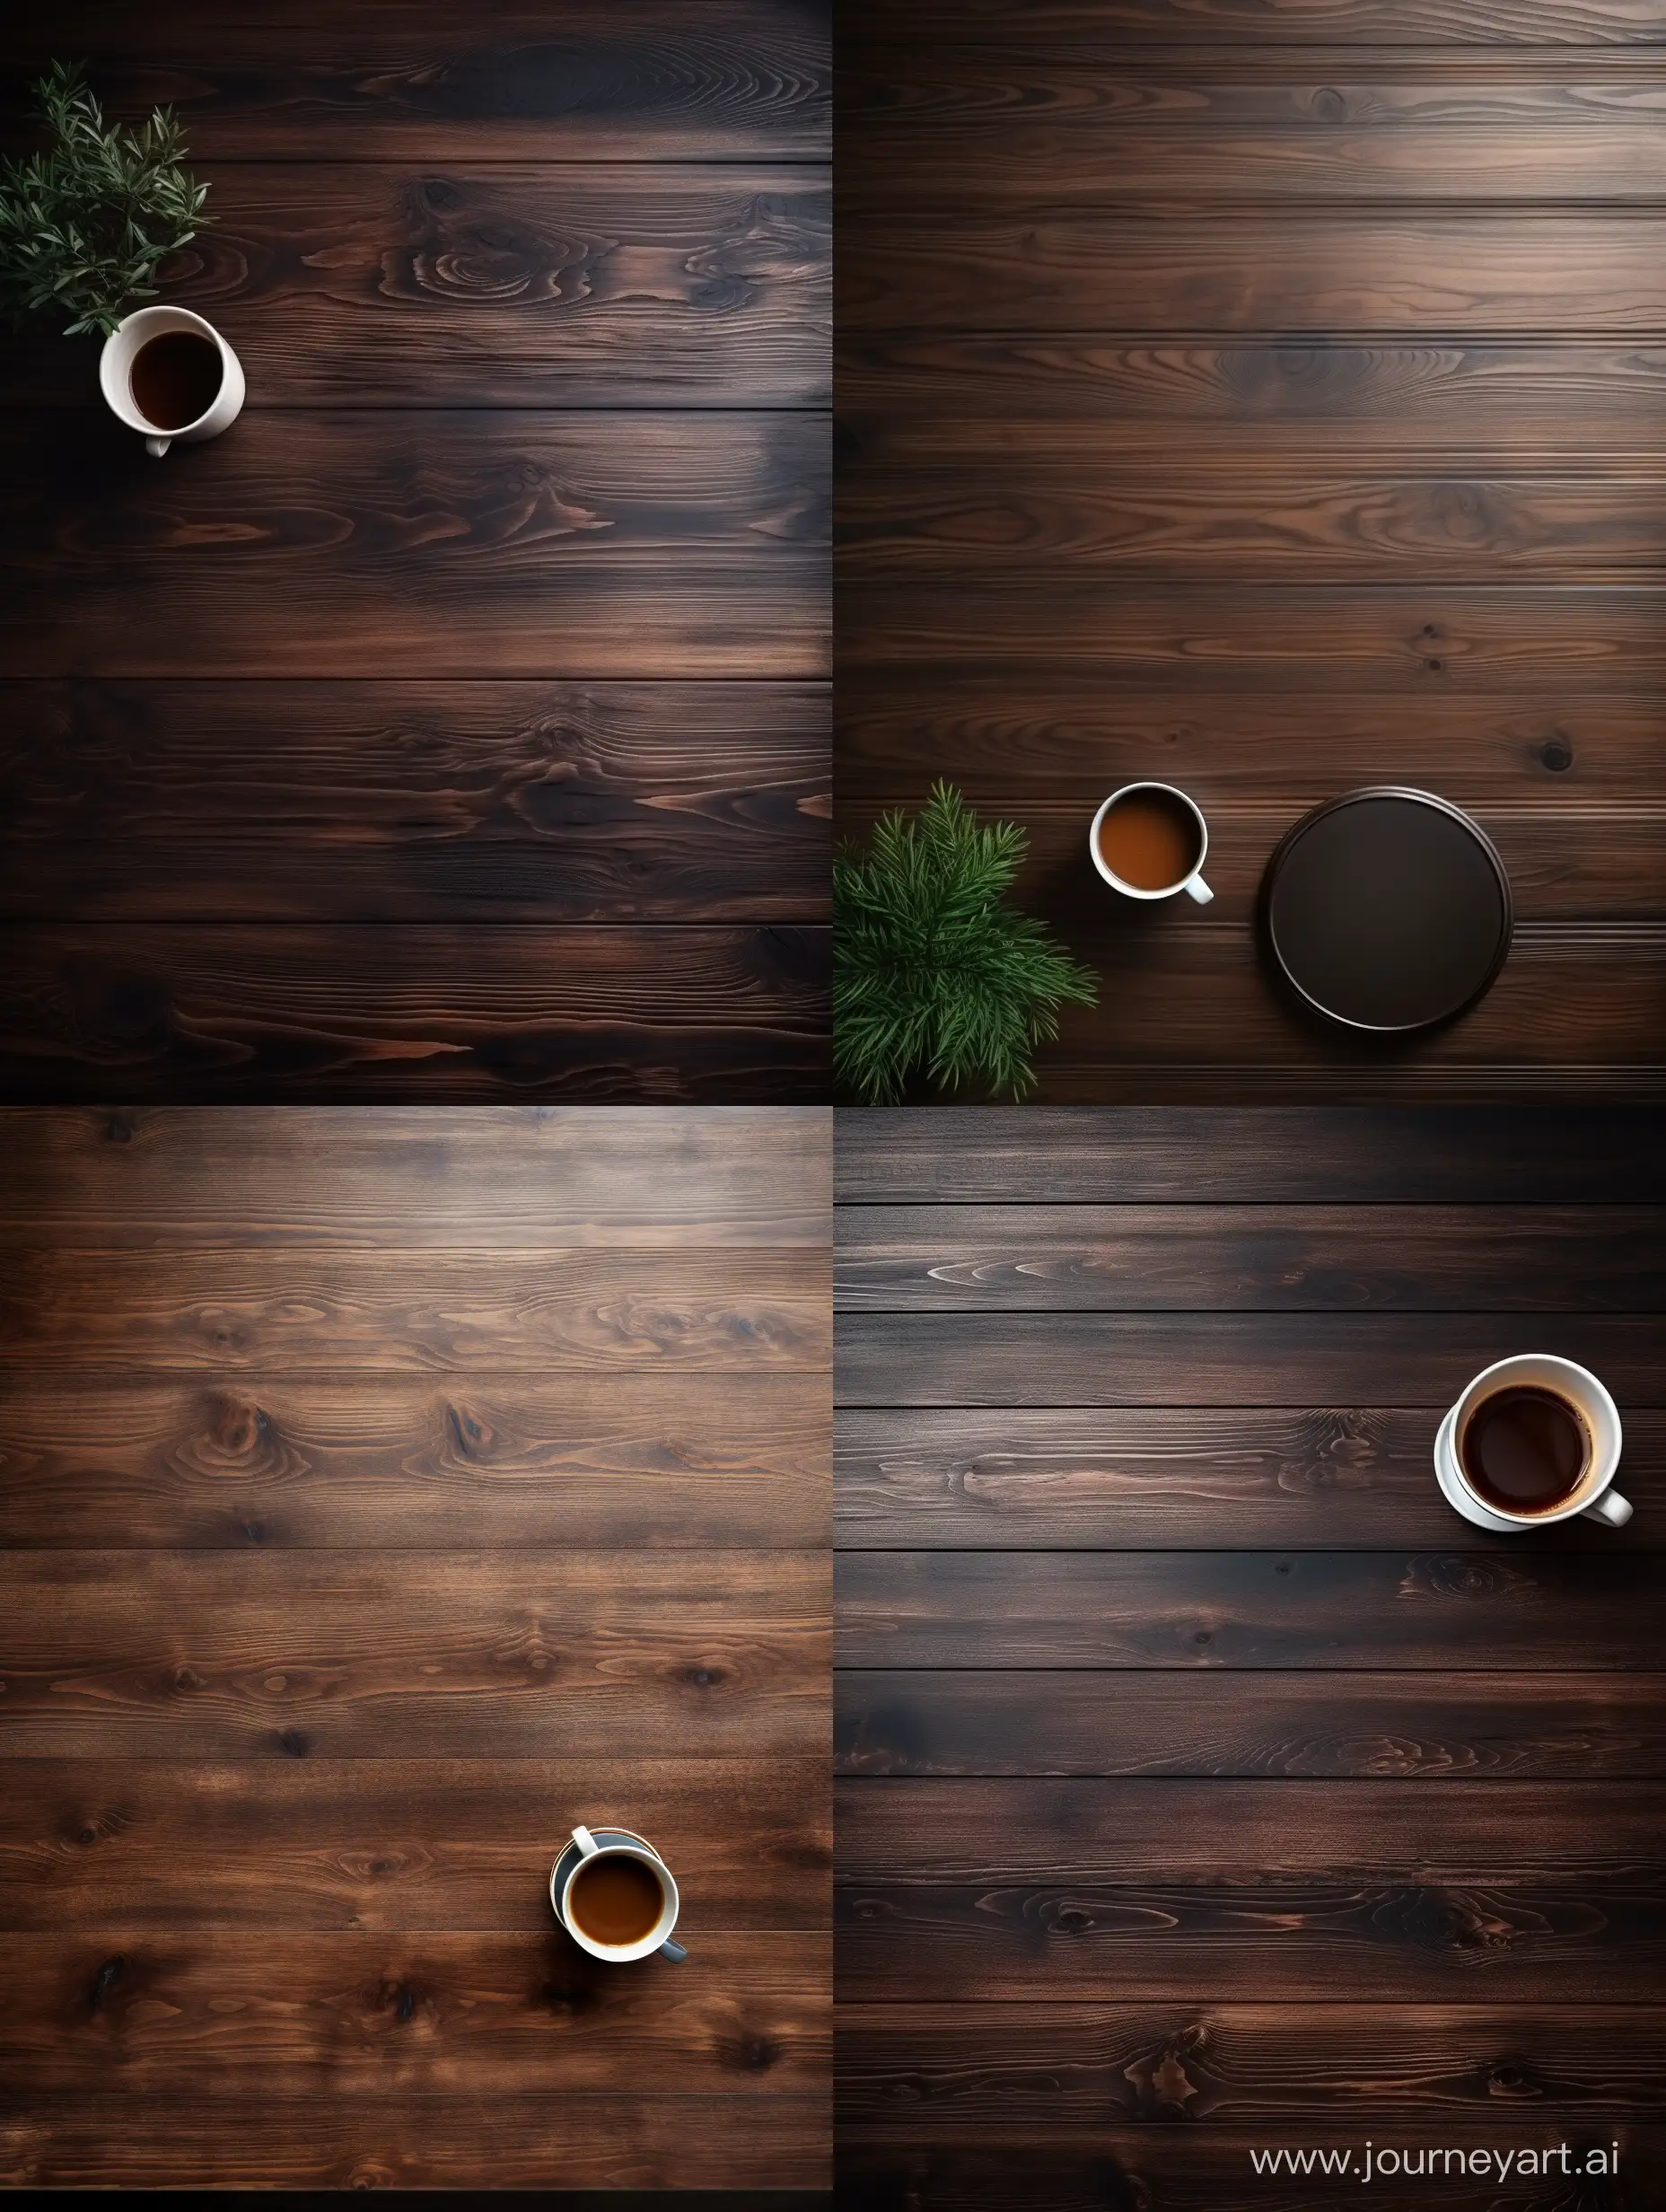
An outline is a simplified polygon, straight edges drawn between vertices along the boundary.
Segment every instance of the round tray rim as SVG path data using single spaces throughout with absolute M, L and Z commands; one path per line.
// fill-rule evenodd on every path
M 1438 794 L 1410 786 L 1386 785 L 1360 787 L 1337 795 L 1308 810 L 1283 834 L 1264 871 L 1259 903 L 1262 926 L 1281 979 L 1309 1006 L 1332 1024 L 1367 1035 L 1400 1036 L 1436 1027 L 1469 1011 L 1494 984 L 1508 955 L 1513 935 L 1513 898 L 1508 872 L 1491 838 L 1466 811 Z M 1422 804 L 1459 822 L 1471 836 L 1490 864 L 1498 887 L 1502 908 L 1497 946 L 1483 978 L 1461 1002 L 1433 1016 L 1404 1023 L 1369 1023 L 1337 1013 L 1308 991 L 1292 972 L 1280 948 L 1272 917 L 1273 895 L 1280 866 L 1296 842 L 1328 815 L 1364 801 L 1392 799 Z

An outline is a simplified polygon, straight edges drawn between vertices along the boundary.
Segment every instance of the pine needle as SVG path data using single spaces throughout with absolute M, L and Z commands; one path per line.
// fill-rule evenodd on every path
M 209 186 L 197 183 L 182 165 L 183 136 L 171 110 L 158 108 L 138 129 L 107 127 L 101 109 L 75 64 L 57 62 L 33 87 L 38 110 L 54 140 L 49 151 L 0 162 L 0 294 L 14 313 L 47 312 L 70 314 L 66 335 L 115 330 L 128 303 L 156 296 L 155 271 L 167 256 L 189 242 L 207 217 L 202 213 Z
M 911 821 L 899 812 L 885 814 L 875 827 L 865 856 L 846 844 L 834 857 L 834 1063 L 837 1080 L 870 1105 L 895 1102 L 922 1073 L 945 1090 L 981 1084 L 994 1096 L 1021 1097 L 1035 1082 L 1030 1058 L 1037 1042 L 1057 1034 L 1057 1008 L 1064 1003 L 1095 1004 L 1096 979 L 1057 949 L 1045 926 L 1006 902 L 1027 846 L 1022 829 L 1009 823 L 981 824 L 954 788 L 939 782 L 925 807 Z

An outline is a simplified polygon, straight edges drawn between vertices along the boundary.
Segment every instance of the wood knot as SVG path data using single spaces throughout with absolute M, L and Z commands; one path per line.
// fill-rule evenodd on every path
M 118 1111 L 110 1113 L 106 1121 L 103 1133 L 106 1141 L 124 1145 L 132 1141 L 135 1128 L 127 1113 Z
M 119 1983 L 125 1974 L 127 1962 L 123 1954 L 116 1954 L 101 1964 L 94 1977 L 91 1993 L 92 2008 L 96 2011 L 101 2007 L 106 1996 Z
M 1564 773 L 1573 765 L 1574 756 L 1572 746 L 1559 734 L 1546 742 L 1540 750 L 1540 759 L 1545 768 L 1552 773 Z
M 683 1670 L 683 1680 L 693 1686 L 703 1688 L 716 1686 L 724 1679 L 720 1671 L 711 1668 L 696 1666 Z
M 311 1748 L 309 1739 L 302 1730 L 291 1728 L 281 1732 L 277 1739 L 280 1747 L 285 1755 L 299 1759 L 308 1757 Z
M 783 2054 L 779 2044 L 765 2033 L 751 2031 L 742 2032 L 734 2038 L 720 2041 L 718 2050 L 720 2058 L 724 2064 L 741 2070 L 756 2073 L 767 2071 L 778 2062 Z

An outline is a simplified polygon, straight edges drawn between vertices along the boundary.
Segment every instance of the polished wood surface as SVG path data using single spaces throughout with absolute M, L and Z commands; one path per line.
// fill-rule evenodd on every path
M 1389 2181 L 1257 2181 L 1252 2148 L 1304 2145 L 1620 2143 L 1624 2184 L 1591 2204 L 1649 2204 L 1665 2152 L 1660 2041 L 1666 1975 L 1666 1689 L 1657 1635 L 1666 1395 L 1653 1118 L 1627 1110 L 909 1110 L 839 1115 L 837 1150 L 837 1928 L 841 2164 L 854 2202 L 947 2207 L 1404 2205 Z M 1620 1485 L 1636 1509 L 1624 1532 L 1580 1523 L 1503 1541 L 1458 1517 L 1438 1495 L 1429 1456 L 1441 1414 L 1481 1365 L 1531 1344 L 1588 1360 L 1617 1391 L 1627 1435 Z M 1438 2191 L 1467 2212 L 1553 2212 L 1564 2182 L 1467 2178 Z
M 825 2188 L 829 2154 L 828 1114 L 820 1110 L 486 1109 L 14 1110 L 0 1119 L 0 1762 L 1 2175 L 30 2186 Z M 561 1934 L 547 1899 L 550 1863 L 577 1820 L 647 1833 L 680 1879 L 688 1962 L 606 1969 Z
M 1666 1087 L 1666 872 L 1660 856 L 1662 562 L 1657 455 L 1666 290 L 1653 242 L 1664 88 L 1658 11 L 1641 0 L 1523 7 L 1506 0 L 1251 5 L 1234 0 L 927 0 L 903 12 L 864 1 L 845 21 L 839 189 L 839 821 L 856 835 L 944 777 L 1030 836 L 1020 893 L 1103 978 L 1098 1010 L 1070 1009 L 1039 1062 L 1044 1102 L 1659 1097 Z M 1451 1028 L 1383 1049 L 1306 1018 L 1274 988 L 1256 941 L 1255 891 L 1282 831 L 1326 796 L 1382 782 L 1430 788 L 1475 812 L 1512 873 L 1520 934 L 1495 990 Z M 1151 777 L 1180 784 L 1209 817 L 1214 905 L 1131 909 L 1101 884 L 1085 850 L 1092 809 L 1121 783 Z
M 215 220 L 164 270 L 163 294 L 208 316 L 243 360 L 249 400 L 225 436 L 153 461 L 98 398 L 96 342 L 31 327 L 7 352 L 0 548 L 5 689 L 0 762 L 0 1100 L 809 1102 L 827 1096 L 829 764 L 829 10 L 818 0 L 653 0 L 633 11 L 492 3 L 462 15 L 429 1 L 241 13 L 178 0 L 142 17 L 75 0 L 48 21 L 15 17 L 0 40 L 0 128 L 22 144 L 25 86 L 52 54 L 76 54 L 114 116 L 174 103 Z

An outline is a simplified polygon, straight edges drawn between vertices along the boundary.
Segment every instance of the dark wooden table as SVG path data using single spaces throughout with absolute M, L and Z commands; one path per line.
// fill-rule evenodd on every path
M 945 777 L 1031 838 L 1022 892 L 1104 977 L 1098 1011 L 1072 1010 L 1041 1062 L 1045 1101 L 1659 1095 L 1666 1089 L 1666 267 L 1656 243 L 1666 65 L 1658 10 L 1621 0 L 1346 0 L 1314 7 L 1188 0 L 852 0 L 840 17 L 838 817 L 853 831 Z M 1501 980 L 1469 1018 L 1409 1048 L 1364 1053 L 1300 1017 L 1269 986 L 1250 928 L 1257 882 L 1284 829 L 1324 797 L 1379 783 L 1420 785 L 1471 810 L 1495 839 L 1514 880 L 1520 930 Z M 1213 907 L 1129 910 L 1092 873 L 1085 836 L 1097 803 L 1124 781 L 1156 776 L 1189 789 L 1211 820 Z
M 164 294 L 209 316 L 244 359 L 249 405 L 224 438 L 152 461 L 97 399 L 97 341 L 45 338 L 9 347 L 0 392 L 0 1099 L 815 1101 L 827 1095 L 829 268 L 828 8 L 767 0 L 581 0 L 226 7 L 189 0 L 136 10 L 74 0 L 57 10 L 8 12 L 0 128 L 22 145 L 23 84 L 51 54 L 78 56 L 116 115 L 174 102 L 215 221 L 165 273 Z
M 1618 1111 L 1327 1110 L 845 1113 L 837 1137 L 837 1927 L 841 2165 L 855 2203 L 911 2208 L 1405 2212 L 1419 2185 L 1254 2181 L 1252 2146 L 1620 2146 L 1622 2182 L 1430 2183 L 1428 2201 L 1482 2212 L 1653 2208 L 1666 2190 L 1666 1683 L 1661 1638 L 1666 1470 L 1666 1172 L 1651 1118 Z M 1456 1516 L 1437 1493 L 1429 1457 L 1441 1411 L 1496 1356 L 1556 1348 L 1602 1373 L 1622 1405 L 1632 1524 L 1623 1534 L 1582 1523 L 1501 1542 Z
M 9 1110 L 0 1131 L 0 2181 L 46 2186 L 825 2189 L 829 2152 L 829 1153 L 825 1110 Z M 553 1856 L 576 1821 L 628 1824 L 660 1846 L 683 1889 L 687 1962 L 602 1967 L 557 1929 L 546 1890 Z

